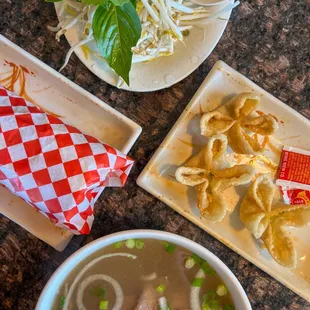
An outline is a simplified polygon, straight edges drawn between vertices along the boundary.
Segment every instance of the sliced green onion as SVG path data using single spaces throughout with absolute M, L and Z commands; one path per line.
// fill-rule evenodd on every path
M 217 274 L 216 273 L 212 267 L 205 261 L 202 261 L 200 264 L 201 269 L 205 272 L 205 274 L 213 276 Z
M 163 293 L 166 288 L 165 285 L 161 284 L 162 285 L 159 285 L 156 289 L 157 292 L 162 293 Z
M 227 287 L 223 284 L 222 284 L 218 285 L 218 286 L 216 290 L 216 293 L 220 296 L 224 296 L 226 295 L 228 291 Z
M 219 301 L 217 300 L 211 300 L 213 301 L 209 301 L 208 304 L 211 310 L 219 310 Z
M 211 309 L 209 305 L 205 303 L 205 304 L 202 305 L 202 310 L 211 310 Z
M 122 247 L 123 244 L 122 241 L 118 241 L 120 242 L 116 242 L 114 245 L 114 248 L 118 249 Z
M 106 300 L 101 300 L 99 305 L 99 309 L 102 310 L 107 310 L 108 308 L 108 301 Z
M 65 296 L 62 296 L 61 299 L 61 308 L 63 308 L 65 304 L 65 300 L 66 300 Z
M 202 287 L 202 286 L 204 282 L 204 278 L 194 278 L 192 282 L 192 286 L 195 287 Z
M 196 262 L 194 263 L 201 264 L 203 262 L 202 258 L 200 258 L 197 254 L 193 253 L 191 256 L 191 258 Z
M 217 298 L 217 294 L 215 290 L 210 290 L 210 291 L 203 295 L 203 303 L 206 303 L 208 301 L 213 300 Z
M 176 245 L 172 244 L 170 244 L 167 242 L 164 243 L 165 247 L 165 251 L 169 253 L 174 253 L 175 249 L 176 249 Z
M 91 290 L 91 294 L 94 296 L 100 297 L 100 299 L 104 299 L 105 298 L 106 290 L 105 288 L 101 287 L 95 287 Z
M 141 249 L 144 247 L 144 242 L 143 241 L 138 239 L 138 240 L 135 241 L 135 247 L 140 250 Z
M 133 239 L 130 239 L 126 240 L 125 244 L 127 248 L 132 249 L 135 247 L 135 240 Z
M 231 304 L 229 305 L 225 305 L 223 306 L 223 310 L 235 310 L 235 306 Z
M 188 269 L 190 269 L 194 267 L 195 265 L 195 261 L 192 257 L 188 257 L 185 262 L 185 267 Z

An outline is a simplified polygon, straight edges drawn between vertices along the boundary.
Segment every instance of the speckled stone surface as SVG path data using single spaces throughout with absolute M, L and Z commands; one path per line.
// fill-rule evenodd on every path
M 131 93 L 119 90 L 101 81 L 85 68 L 74 54 L 63 74 L 138 123 L 143 127 L 143 133 L 130 153 L 137 161 L 129 181 L 123 189 L 107 189 L 100 198 L 95 209 L 96 217 L 91 235 L 84 237 L 75 237 L 63 253 L 59 253 L 5 217 L 0 216 L 0 309 L 12 309 L 29 310 L 34 308 L 39 295 L 45 284 L 57 267 L 71 254 L 84 244 L 110 233 L 128 229 L 147 228 L 164 230 L 182 235 L 203 245 L 222 259 L 235 274 L 246 291 L 254 309 L 287 310 L 310 309 L 310 304 L 279 283 L 206 233 L 137 186 L 135 180 L 196 91 L 215 62 L 220 59 L 247 76 L 256 83 L 310 119 L 310 91 L 309 87 L 310 67 L 310 0 L 243 0 L 241 4 L 234 12 L 226 30 L 218 45 L 210 56 L 194 73 L 178 84 L 166 90 L 150 93 Z M 42 0 L 0 0 L 0 32 L 14 42 L 55 69 L 60 68 L 69 46 L 64 37 L 58 44 L 54 39 L 54 35 L 47 30 L 46 25 L 55 25 L 57 21 L 53 5 Z

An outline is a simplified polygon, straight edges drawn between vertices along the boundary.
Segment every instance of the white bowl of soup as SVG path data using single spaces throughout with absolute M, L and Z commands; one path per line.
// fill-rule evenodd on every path
M 222 261 L 205 248 L 190 240 L 177 235 L 165 232 L 150 230 L 133 230 L 112 234 L 101 238 L 85 246 L 73 254 L 60 266 L 47 283 L 37 303 L 36 310 L 121 310 L 153 310 L 157 309 L 162 310 L 190 309 L 197 310 L 250 310 L 251 306 L 241 285 L 234 275 Z

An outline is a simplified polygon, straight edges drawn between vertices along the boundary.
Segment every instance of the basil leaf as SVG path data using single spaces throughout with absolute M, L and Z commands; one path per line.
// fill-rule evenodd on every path
M 99 6 L 96 11 L 93 19 L 92 26 L 95 40 L 103 58 L 107 61 L 109 65 L 117 74 L 123 78 L 125 82 L 129 85 L 129 74 L 132 62 L 132 53 L 131 48 L 136 46 L 141 34 L 141 25 L 139 17 L 133 5 L 129 2 L 120 7 L 110 2 L 109 2 L 101 6 Z
M 82 0 L 83 3 L 87 5 L 102 5 L 106 4 L 109 0 L 87 0 Z M 129 2 L 129 0 L 110 0 L 113 3 L 117 6 L 123 6 L 124 4 Z
M 104 4 L 109 0 L 82 0 L 83 3 L 87 5 L 100 5 Z
M 61 2 L 63 0 L 45 0 L 45 2 Z

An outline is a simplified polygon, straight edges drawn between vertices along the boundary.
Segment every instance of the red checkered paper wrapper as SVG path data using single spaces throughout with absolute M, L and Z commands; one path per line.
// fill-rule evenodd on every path
M 95 202 L 101 193 L 104 187 L 123 186 L 133 165 L 133 160 L 121 152 L 110 146 L 105 144 L 90 136 L 82 133 L 76 128 L 65 124 L 58 118 L 43 112 L 42 110 L 0 85 L 0 183 L 16 195 L 20 197 L 57 225 L 69 229 L 76 234 L 89 234 L 94 217 L 93 212 Z

